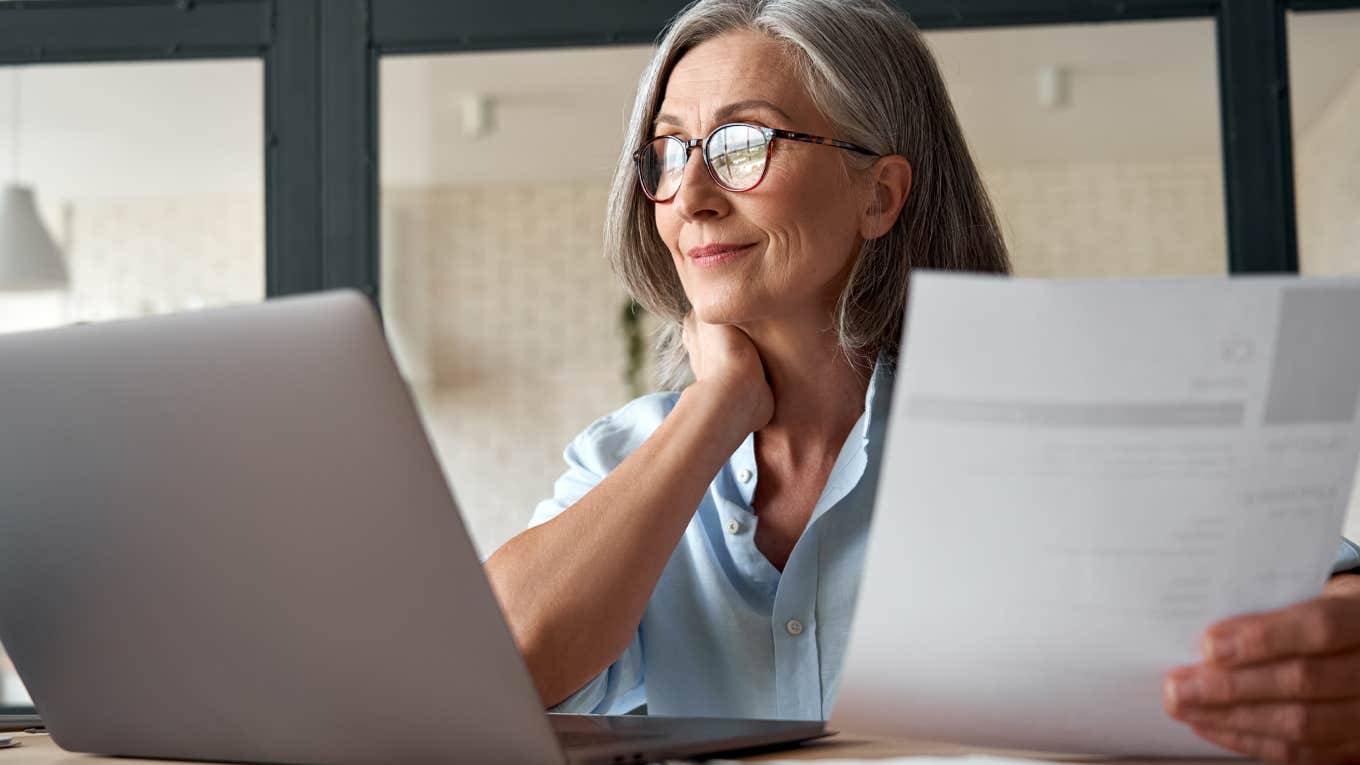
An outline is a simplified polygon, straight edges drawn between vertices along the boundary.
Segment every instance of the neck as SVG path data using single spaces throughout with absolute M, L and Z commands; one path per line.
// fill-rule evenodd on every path
M 760 434 L 764 445 L 813 459 L 828 453 L 834 456 L 862 412 L 872 367 L 869 363 L 852 362 L 840 348 L 834 327 L 828 317 L 818 321 L 803 322 L 784 320 L 757 323 L 742 327 L 752 339 L 759 353 L 774 395 L 774 416 Z

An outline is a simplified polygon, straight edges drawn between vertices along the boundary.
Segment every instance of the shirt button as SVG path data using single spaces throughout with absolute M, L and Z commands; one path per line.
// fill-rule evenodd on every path
M 753 472 L 749 469 L 742 468 L 738 474 L 739 481 L 743 483 L 747 483 L 753 478 Z
M 741 525 L 736 519 L 731 519 L 726 522 L 726 529 L 729 534 L 738 534 L 742 529 Z
M 797 636 L 803 632 L 804 626 L 802 622 L 796 619 L 791 619 L 786 624 L 786 630 L 790 635 Z

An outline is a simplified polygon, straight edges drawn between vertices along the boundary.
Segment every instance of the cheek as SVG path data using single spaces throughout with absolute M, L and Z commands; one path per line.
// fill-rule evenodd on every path
M 654 222 L 659 236 L 663 244 L 669 252 L 673 267 L 687 296 L 692 295 L 688 271 L 684 266 L 683 257 L 678 254 L 680 248 L 679 239 L 683 224 L 681 218 L 673 212 L 674 205 L 654 205 Z
M 843 172 L 831 172 L 800 174 L 773 165 L 766 178 L 771 183 L 766 193 L 751 199 L 750 218 L 762 221 L 773 245 L 777 247 L 789 267 L 804 272 L 808 269 L 836 273 L 855 248 L 858 231 L 858 221 L 853 200 Z
M 659 236 L 674 258 L 676 254 L 682 222 L 679 217 L 673 211 L 674 205 L 653 205 L 654 213 L 654 222 Z

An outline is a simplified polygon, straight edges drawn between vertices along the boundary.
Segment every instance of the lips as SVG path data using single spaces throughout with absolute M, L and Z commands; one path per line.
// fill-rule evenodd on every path
M 754 247 L 754 243 L 713 243 L 708 245 L 698 246 L 690 249 L 686 254 L 695 265 L 702 267 L 714 266 L 727 262 L 747 253 Z

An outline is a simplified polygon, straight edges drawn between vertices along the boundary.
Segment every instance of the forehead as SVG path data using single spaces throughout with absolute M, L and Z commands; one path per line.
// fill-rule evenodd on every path
M 741 101 L 760 100 L 771 102 L 795 120 L 815 119 L 817 110 L 801 78 L 792 53 L 786 46 L 760 32 L 740 31 L 726 33 L 695 46 L 679 59 L 664 84 L 663 98 L 659 111 L 686 123 L 697 117 L 703 121 L 725 105 Z

